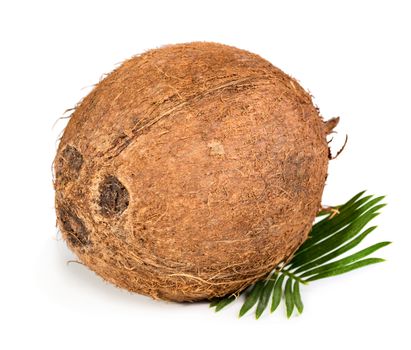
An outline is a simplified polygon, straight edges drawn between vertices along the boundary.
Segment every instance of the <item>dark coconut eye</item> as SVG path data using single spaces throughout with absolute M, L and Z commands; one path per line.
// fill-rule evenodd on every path
M 58 215 L 62 230 L 70 244 L 75 247 L 84 246 L 89 244 L 89 234 L 87 229 L 82 219 L 78 217 L 69 205 L 62 205 L 59 211 L 59 215 Z
M 109 175 L 105 178 L 103 182 L 100 183 L 99 188 L 100 197 L 99 200 L 99 204 L 102 214 L 107 217 L 110 217 L 122 214 L 127 208 L 129 204 L 129 194 L 127 190 L 123 184 L 114 176 Z
M 73 146 L 67 145 L 62 151 L 59 156 L 57 160 L 56 169 L 56 176 L 57 180 L 65 182 L 77 179 L 78 176 L 83 164 L 83 157 L 79 151 Z

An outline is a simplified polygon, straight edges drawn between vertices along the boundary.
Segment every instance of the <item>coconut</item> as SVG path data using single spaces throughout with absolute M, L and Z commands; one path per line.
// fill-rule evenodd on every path
M 213 43 L 197 42 L 162 47 L 131 58 L 103 79 L 75 109 L 61 139 L 54 162 L 57 223 L 69 247 L 85 265 L 103 278 L 119 287 L 159 299 L 178 301 L 196 301 L 240 292 L 253 283 L 265 277 L 277 266 L 288 259 L 307 237 L 320 204 L 327 173 L 329 156 L 326 136 L 335 125 L 323 121 L 309 94 L 294 79 L 255 54 L 229 46 Z

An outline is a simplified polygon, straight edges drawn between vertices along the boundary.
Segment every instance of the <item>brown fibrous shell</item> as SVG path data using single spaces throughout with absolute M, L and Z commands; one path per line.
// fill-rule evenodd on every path
M 256 281 L 265 277 L 277 266 L 291 256 L 307 237 L 320 203 L 327 173 L 328 151 L 326 136 L 334 125 L 324 123 L 310 97 L 297 81 L 259 56 L 243 50 L 216 43 L 197 42 L 162 47 L 131 58 L 101 81 L 73 112 L 60 143 L 54 163 L 57 223 L 68 245 L 77 255 L 80 261 L 106 280 L 122 288 L 159 299 L 179 301 L 195 301 L 237 293 Z

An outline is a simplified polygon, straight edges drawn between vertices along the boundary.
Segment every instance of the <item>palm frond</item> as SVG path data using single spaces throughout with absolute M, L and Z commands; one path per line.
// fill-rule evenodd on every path
M 385 261 L 379 258 L 364 258 L 391 243 L 386 241 L 375 244 L 347 256 L 340 257 L 357 246 L 371 233 L 375 230 L 376 226 L 367 227 L 371 220 L 379 215 L 379 210 L 386 205 L 380 203 L 385 197 L 364 196 L 364 190 L 353 197 L 344 204 L 332 207 L 338 211 L 337 216 L 327 211 L 320 211 L 317 216 L 319 220 L 313 226 L 307 239 L 300 247 L 290 262 L 280 268 L 276 268 L 266 279 L 257 282 L 240 294 L 245 295 L 245 300 L 238 315 L 241 317 L 255 307 L 255 315 L 257 320 L 268 307 L 271 301 L 270 311 L 274 313 L 284 297 L 287 317 L 291 317 L 295 308 L 301 314 L 304 308 L 300 291 L 300 284 L 306 284 L 312 281 L 341 274 L 369 265 Z M 214 307 L 217 312 L 237 299 L 233 296 L 212 300 L 209 307 Z

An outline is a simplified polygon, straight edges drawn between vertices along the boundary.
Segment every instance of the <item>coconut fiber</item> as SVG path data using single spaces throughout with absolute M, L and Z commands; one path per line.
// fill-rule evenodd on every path
M 257 280 L 264 278 L 276 266 L 290 257 L 306 238 L 318 210 L 326 178 L 329 153 L 326 136 L 336 124 L 336 119 L 327 124 L 321 118 L 309 95 L 297 81 L 257 55 L 232 47 L 215 43 L 198 42 L 161 47 L 131 58 L 103 79 L 75 109 L 64 132 L 54 161 L 57 221 L 63 237 L 82 263 L 116 286 L 159 299 L 178 301 L 195 301 L 239 292 Z

